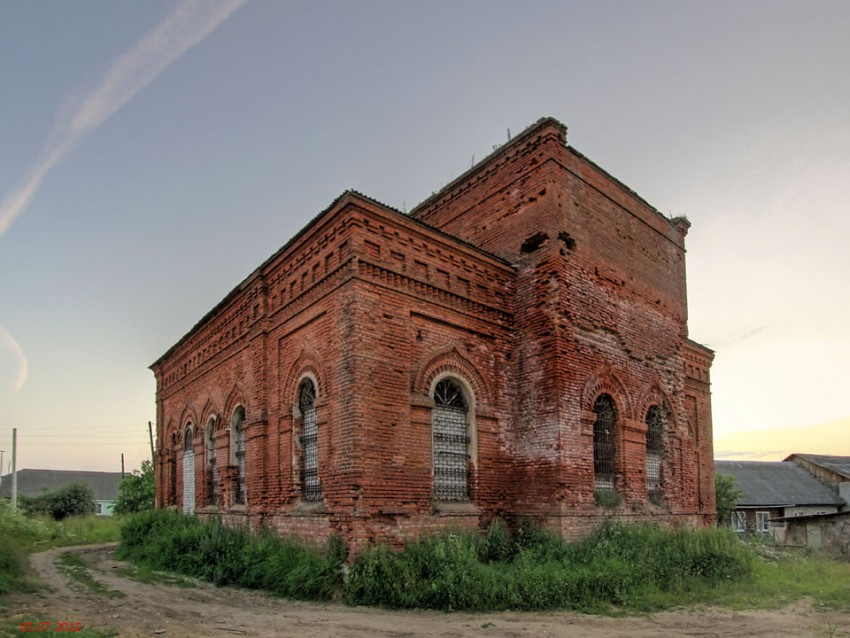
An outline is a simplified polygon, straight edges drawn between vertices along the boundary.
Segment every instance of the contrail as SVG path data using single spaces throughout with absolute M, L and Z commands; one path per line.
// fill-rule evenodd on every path
M 25 179 L 0 204 L 0 238 L 4 234 L 16 217 L 24 211 L 34 196 L 47 172 L 76 146 L 82 138 L 106 120 L 156 78 L 173 62 L 189 49 L 200 42 L 235 11 L 248 0 L 225 0 L 218 2 L 207 0 L 182 0 L 170 15 L 157 27 L 112 64 L 101 83 L 84 99 L 70 117 L 57 124 L 56 133 L 43 154 L 43 159 L 30 169 Z
M 16 391 L 20 391 L 23 387 L 27 379 L 28 373 L 28 362 L 23 350 L 19 344 L 5 328 L 1 323 L 0 326 L 0 346 L 9 350 L 15 357 L 18 363 L 18 372 L 14 386 Z

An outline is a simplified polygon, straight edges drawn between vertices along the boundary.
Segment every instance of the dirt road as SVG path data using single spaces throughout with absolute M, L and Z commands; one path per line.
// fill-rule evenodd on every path
M 419 611 L 397 611 L 286 601 L 251 592 L 198 583 L 189 588 L 160 584 L 144 584 L 128 578 L 124 572 L 128 565 L 115 560 L 112 545 L 83 548 L 63 548 L 32 555 L 33 567 L 51 589 L 38 595 L 16 596 L 12 612 L 18 621 L 78 622 L 102 630 L 113 630 L 125 638 L 160 636 L 178 638 L 252 636 L 256 637 L 411 638 L 427 637 L 558 638 L 623 638 L 696 636 L 701 637 L 828 637 L 850 636 L 850 614 L 813 612 L 810 604 L 801 602 L 777 611 L 732 612 L 727 610 L 677 611 L 640 617 L 610 618 L 568 613 L 521 613 L 509 612 L 480 614 Z M 69 551 L 79 553 L 94 578 L 113 592 L 97 593 L 71 581 L 55 565 L 60 554 Z

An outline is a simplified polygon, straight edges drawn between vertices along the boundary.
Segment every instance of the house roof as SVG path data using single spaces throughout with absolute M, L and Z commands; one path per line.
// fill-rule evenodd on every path
M 96 500 L 111 501 L 117 498 L 119 484 L 122 479 L 122 473 L 116 472 L 79 471 L 23 469 L 17 472 L 17 492 L 19 496 L 35 497 L 46 491 L 51 492 L 64 487 L 73 483 L 82 483 L 88 486 L 92 491 Z M 12 478 L 10 474 L 2 476 L 0 488 L 0 497 L 11 498 L 11 490 Z
M 732 475 L 735 479 L 735 486 L 742 494 L 737 503 L 738 507 L 759 506 L 843 505 L 844 501 L 830 488 L 819 481 L 805 470 L 794 464 L 782 462 L 722 461 L 715 461 L 716 474 Z
M 788 456 L 784 461 L 792 461 L 796 457 L 807 461 L 815 465 L 825 468 L 850 480 L 850 456 L 838 456 L 794 453 Z

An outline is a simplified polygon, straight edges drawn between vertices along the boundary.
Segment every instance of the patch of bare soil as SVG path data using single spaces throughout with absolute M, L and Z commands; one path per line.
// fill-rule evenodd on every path
M 417 637 L 623 638 L 696 636 L 708 638 L 735 637 L 834 637 L 850 635 L 850 614 L 815 612 L 809 603 L 800 602 L 779 610 L 736 612 L 719 609 L 668 612 L 639 617 L 609 618 L 565 612 L 549 613 L 447 613 L 428 611 L 396 611 L 288 601 L 253 592 L 198 583 L 190 589 L 165 584 L 144 584 L 127 578 L 122 572 L 128 565 L 115 560 L 113 545 L 91 547 L 59 548 L 32 556 L 33 567 L 50 589 L 35 595 L 15 596 L 11 610 L 16 620 L 69 621 L 106 631 L 112 630 L 124 638 L 159 636 L 179 638 L 251 636 L 256 637 L 412 638 Z M 54 564 L 59 554 L 70 551 L 79 553 L 95 579 L 112 589 L 125 593 L 123 597 L 94 592 L 70 581 Z

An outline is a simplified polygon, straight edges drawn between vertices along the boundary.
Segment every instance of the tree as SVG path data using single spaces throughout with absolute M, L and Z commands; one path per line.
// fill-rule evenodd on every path
M 46 496 L 47 500 L 48 511 L 56 521 L 60 521 L 69 516 L 81 516 L 95 513 L 96 503 L 91 488 L 81 483 L 73 483 Z
M 135 471 L 131 474 L 124 477 L 119 486 L 119 494 L 113 510 L 115 514 L 126 514 L 153 509 L 155 501 L 155 476 L 152 461 L 142 461 L 141 469 Z
M 736 507 L 737 502 L 743 493 L 735 486 L 735 478 L 731 475 L 717 474 L 715 478 L 717 521 L 718 525 L 728 525 L 731 513 Z

